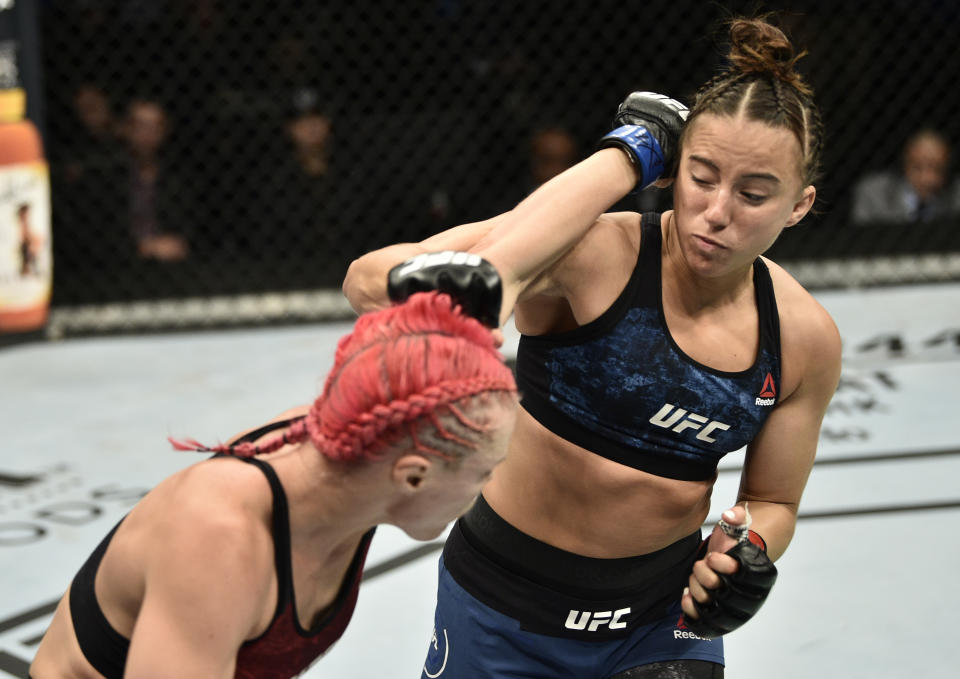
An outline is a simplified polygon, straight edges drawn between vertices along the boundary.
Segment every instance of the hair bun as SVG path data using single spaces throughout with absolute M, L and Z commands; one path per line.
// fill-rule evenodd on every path
M 793 45 L 783 31 L 762 19 L 751 19 L 742 18 L 731 21 L 730 26 L 731 47 L 729 57 L 732 68 L 746 74 L 770 75 L 806 94 L 810 94 L 810 89 L 805 83 L 801 75 L 795 71 L 795 65 L 806 53 L 796 53 Z

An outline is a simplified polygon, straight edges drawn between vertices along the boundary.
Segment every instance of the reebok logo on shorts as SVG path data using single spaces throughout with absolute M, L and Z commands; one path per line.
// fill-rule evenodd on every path
M 676 627 L 673 632 L 673 639 L 695 639 L 705 641 L 712 641 L 712 639 L 705 639 L 689 631 L 684 623 L 682 615 L 678 620 Z
M 771 373 L 768 372 L 765 378 L 760 392 L 755 400 L 755 405 L 760 406 L 771 406 L 775 404 L 776 398 L 776 388 Z

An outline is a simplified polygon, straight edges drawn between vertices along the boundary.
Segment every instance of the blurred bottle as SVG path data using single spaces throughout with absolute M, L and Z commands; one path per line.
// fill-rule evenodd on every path
M 25 333 L 42 329 L 48 316 L 52 282 L 51 227 L 49 175 L 40 134 L 33 122 L 26 118 L 26 93 L 20 82 L 18 55 L 20 44 L 15 2 L 0 3 L 0 334 Z

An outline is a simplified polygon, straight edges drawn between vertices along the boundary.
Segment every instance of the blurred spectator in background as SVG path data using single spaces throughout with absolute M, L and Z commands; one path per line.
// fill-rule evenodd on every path
M 496 201 L 499 206 L 495 214 L 508 211 L 541 185 L 581 160 L 578 142 L 572 131 L 562 124 L 544 124 L 534 128 L 529 137 L 527 161 L 523 177 L 516 182 L 515 191 L 508 192 Z M 627 196 L 612 207 L 611 211 L 635 210 L 640 212 L 662 210 L 670 207 L 663 202 L 670 199 L 669 193 L 654 187 L 649 188 Z
M 62 164 L 63 180 L 68 184 L 74 184 L 87 171 L 99 171 L 116 160 L 121 152 L 118 136 L 118 125 L 111 101 L 103 87 L 93 81 L 82 81 L 74 88 L 71 98 L 72 123 L 62 132 L 56 151 Z
M 556 125 L 541 128 L 536 130 L 531 137 L 530 146 L 530 180 L 527 193 L 528 194 L 545 182 L 569 168 L 579 160 L 578 145 L 572 133 L 563 126 Z
M 72 98 L 73 109 L 80 124 L 80 132 L 85 134 L 91 142 L 104 144 L 116 141 L 116 123 L 110 101 L 107 94 L 102 87 L 92 82 L 82 82 L 75 88 Z
M 132 99 L 128 104 L 121 130 L 126 156 L 121 164 L 105 177 L 107 182 L 112 183 L 124 193 L 117 200 L 118 213 L 128 215 L 127 230 L 134 243 L 137 255 L 142 259 L 153 259 L 166 262 L 180 261 L 188 257 L 189 247 L 186 234 L 193 215 L 187 181 L 179 174 L 173 159 L 166 152 L 170 125 L 167 111 L 160 101 L 147 97 Z
M 343 174 L 335 162 L 333 151 L 334 124 L 327 101 L 323 99 L 318 88 L 295 89 L 283 119 L 275 155 L 257 169 L 249 167 L 254 184 L 251 189 L 256 199 L 251 206 L 251 219 L 245 246 L 246 251 L 260 260 L 279 262 L 301 261 L 310 263 L 310 267 L 301 267 L 302 284 L 338 285 L 350 258 L 340 253 L 343 230 L 332 228 L 348 218 L 344 203 Z
M 573 133 L 564 125 L 555 123 L 536 125 L 528 138 L 525 163 L 522 168 L 522 173 L 512 182 L 512 186 L 503 194 L 496 197 L 492 214 L 499 214 L 510 210 L 542 184 L 575 164 L 579 159 L 579 145 Z
M 101 94 L 85 87 L 79 97 L 92 123 L 85 153 L 68 140 L 53 159 L 53 239 L 58 275 L 55 279 L 55 294 L 61 301 L 101 293 L 105 298 L 143 297 L 149 294 L 170 294 L 156 279 L 161 269 L 170 270 L 170 264 L 186 260 L 191 250 L 188 236 L 197 220 L 193 187 L 198 183 L 185 175 L 183 155 L 170 150 L 170 124 L 165 106 L 153 97 L 137 97 L 130 99 L 121 118 L 110 124 Z M 89 290 L 99 288 L 99 293 L 78 293 L 75 281 L 81 271 Z M 116 142 L 106 133 L 115 128 Z M 104 134 L 97 138 L 92 130 L 101 130 Z
M 923 222 L 960 215 L 960 183 L 949 181 L 950 146 L 945 137 L 934 129 L 924 128 L 911 135 L 904 145 L 901 170 L 874 173 L 864 177 L 855 184 L 851 219 L 854 224 Z
M 330 143 L 332 128 L 332 121 L 328 114 L 320 104 L 318 92 L 307 89 L 294 94 L 293 108 L 287 121 L 285 132 L 291 143 L 286 168 L 291 175 L 291 179 L 307 180 L 309 189 L 315 187 L 316 183 L 326 181 L 330 175 Z

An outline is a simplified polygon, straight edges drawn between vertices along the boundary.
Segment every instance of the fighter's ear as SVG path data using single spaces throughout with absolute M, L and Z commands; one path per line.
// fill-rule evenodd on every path
M 816 189 L 812 184 L 803 189 L 799 199 L 795 202 L 790 216 L 785 227 L 789 227 L 797 223 L 809 212 L 813 205 L 816 197 Z
M 433 461 L 423 455 L 410 453 L 401 455 L 393 464 L 391 472 L 394 484 L 405 492 L 410 493 L 418 492 L 423 486 L 433 467 Z

